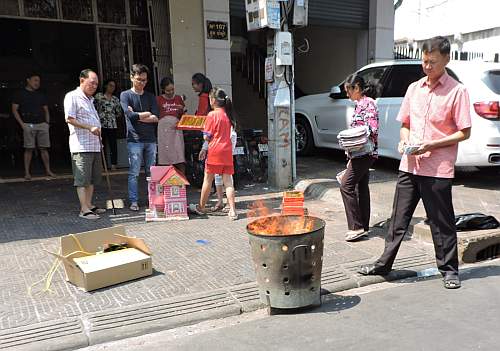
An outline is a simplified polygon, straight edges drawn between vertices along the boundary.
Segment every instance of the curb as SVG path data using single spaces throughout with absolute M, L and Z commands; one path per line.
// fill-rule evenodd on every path
M 299 191 L 303 191 L 305 196 L 309 200 L 326 200 L 330 197 L 329 193 L 333 191 L 337 191 L 338 186 L 338 182 L 336 180 L 328 178 L 324 178 L 320 179 L 312 179 L 300 180 L 295 184 L 294 189 Z
M 495 245 L 500 247 L 500 229 L 496 229 L 482 230 L 457 232 L 458 242 L 458 247 L 459 263 L 473 263 L 478 261 L 477 256 L 479 252 L 491 246 L 492 253 L 500 249 L 495 249 Z M 430 226 L 422 222 L 414 225 L 414 235 L 417 239 L 428 243 L 432 243 L 432 236 Z
M 54 351 L 81 348 L 102 343 L 195 324 L 204 321 L 225 318 L 268 307 L 260 301 L 258 286 L 254 281 L 244 284 L 202 293 L 181 296 L 97 312 L 89 313 L 63 320 L 54 320 L 0 331 L 0 350 L 47 350 Z M 378 283 L 413 277 L 423 276 L 421 272 L 429 271 L 434 265 L 434 258 L 425 254 L 396 258 L 393 271 L 388 276 L 361 276 L 356 272 L 359 265 L 371 262 L 366 260 L 349 262 L 333 267 L 323 267 L 321 282 L 321 296 Z

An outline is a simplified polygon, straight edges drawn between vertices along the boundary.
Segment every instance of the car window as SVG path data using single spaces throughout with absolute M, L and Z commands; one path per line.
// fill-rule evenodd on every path
M 483 74 L 482 80 L 488 87 L 491 90 L 496 94 L 500 94 L 500 70 L 491 70 L 493 71 L 488 71 Z
M 424 75 L 421 65 L 411 64 L 413 65 L 397 65 L 393 66 L 386 81 L 384 89 L 381 97 L 404 97 L 405 94 L 409 85 L 423 77 Z
M 387 66 L 382 67 L 369 68 L 365 70 L 358 72 L 358 75 L 362 77 L 365 82 L 371 82 L 375 84 L 379 84 L 384 75 L 385 71 L 387 70 Z M 342 82 L 337 86 L 341 89 L 339 94 L 334 94 L 334 96 L 330 95 L 330 97 L 337 99 L 348 99 L 347 94 L 345 90 L 344 83 L 346 82 Z
M 385 67 L 379 67 L 369 68 L 365 70 L 358 72 L 358 75 L 362 77 L 366 83 L 370 82 L 374 84 L 379 84 L 383 83 L 381 81 L 388 67 L 384 66 Z
M 460 79 L 458 77 L 450 68 L 446 67 L 447 73 L 453 78 L 457 81 L 461 83 Z
M 344 83 L 346 82 L 341 82 L 339 85 L 340 90 L 340 94 L 335 94 L 335 98 L 338 99 L 346 99 L 348 98 L 347 94 L 345 90 Z

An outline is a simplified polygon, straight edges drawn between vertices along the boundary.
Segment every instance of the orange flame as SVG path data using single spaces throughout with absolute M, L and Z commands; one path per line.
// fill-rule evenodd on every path
M 267 235 L 271 236 L 276 235 L 293 235 L 306 233 L 314 230 L 314 219 L 310 217 L 302 215 L 280 215 L 271 211 L 262 200 L 257 200 L 250 206 L 247 217 L 252 220 L 247 227 L 250 232 L 260 235 Z
M 272 211 L 266 205 L 263 200 L 255 200 L 249 207 L 249 209 L 247 213 L 247 218 L 251 219 L 255 219 L 255 218 L 268 216 L 272 214 Z
M 280 235 L 294 235 L 307 233 L 314 230 L 314 219 L 306 216 L 296 216 L 290 215 L 286 216 L 278 215 L 270 215 L 272 216 L 263 217 L 255 220 L 248 225 L 248 229 L 251 233 L 259 235 L 277 236 Z

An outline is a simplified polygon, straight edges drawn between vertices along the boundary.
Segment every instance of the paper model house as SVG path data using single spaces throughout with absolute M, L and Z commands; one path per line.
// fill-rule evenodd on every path
M 187 195 L 186 186 L 190 184 L 182 173 L 172 166 L 151 166 L 151 175 L 148 179 L 149 208 L 146 212 L 146 221 L 184 220 L 189 219 L 187 212 Z

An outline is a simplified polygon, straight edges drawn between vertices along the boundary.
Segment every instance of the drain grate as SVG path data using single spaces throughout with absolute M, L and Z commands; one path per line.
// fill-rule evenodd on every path
M 349 280 L 350 278 L 342 272 L 334 268 L 331 268 L 323 270 L 321 278 L 321 282 L 322 286 L 327 285 L 344 282 L 345 281 Z
M 476 254 L 476 261 L 484 261 L 489 259 L 493 259 L 499 257 L 500 257 L 500 243 L 499 243 L 488 246 L 480 251 Z
M 54 343 L 56 340 L 60 341 L 64 338 L 71 339 L 73 344 L 78 347 L 87 346 L 87 339 L 83 333 L 83 329 L 79 320 L 74 319 L 63 321 L 58 321 L 46 322 L 8 329 L 0 330 L 0 349 L 7 349 L 15 347 L 19 347 L 28 350 L 38 350 L 45 349 L 42 343 Z M 71 344 L 65 344 L 69 346 Z
M 125 308 L 112 312 L 107 312 L 96 314 L 89 318 L 92 326 L 90 332 L 116 328 L 126 325 L 130 325 L 144 323 L 179 316 L 215 309 L 234 304 L 236 302 L 225 292 L 217 292 L 196 298 L 188 297 L 184 299 L 176 301 L 167 301 L 163 303 L 154 303 L 148 306 L 133 308 Z
M 239 302 L 244 303 L 260 300 L 258 288 L 255 282 L 250 284 L 246 284 L 243 286 L 239 286 L 229 289 L 230 292 Z

